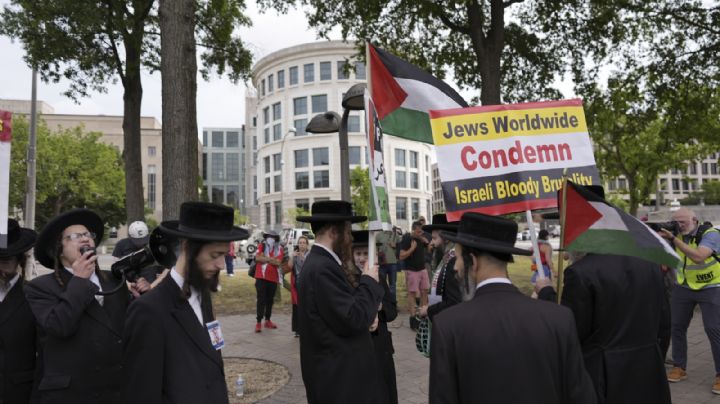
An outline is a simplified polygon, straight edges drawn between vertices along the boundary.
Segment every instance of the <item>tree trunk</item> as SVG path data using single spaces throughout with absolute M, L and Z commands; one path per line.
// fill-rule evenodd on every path
M 483 20 L 487 17 L 478 2 L 474 1 L 468 4 L 468 11 L 469 33 L 479 69 L 481 78 L 481 105 L 496 105 L 501 103 L 501 57 L 504 44 L 504 8 L 501 0 L 493 0 L 491 4 L 490 17 L 490 28 L 486 35 L 483 31 Z
M 126 41 L 126 71 L 124 83 L 124 93 L 123 97 L 124 105 L 123 127 L 124 137 L 123 157 L 125 168 L 126 209 L 127 223 L 139 220 L 144 221 L 144 200 L 143 179 L 141 159 L 141 107 L 143 90 L 141 82 L 140 67 L 140 48 Z
M 159 7 L 161 38 L 162 106 L 163 136 L 162 140 L 163 152 L 163 220 L 178 219 L 181 202 L 198 199 L 198 142 L 196 108 L 196 93 L 197 65 L 194 33 L 195 23 L 195 0 L 160 0 Z

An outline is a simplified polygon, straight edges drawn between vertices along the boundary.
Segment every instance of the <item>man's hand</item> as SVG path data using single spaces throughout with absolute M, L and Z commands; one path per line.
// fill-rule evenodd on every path
M 369 276 L 377 282 L 379 282 L 379 267 L 380 266 L 376 265 L 369 266 L 367 261 L 363 268 L 362 274 L 365 275 Z
M 420 306 L 418 310 L 418 315 L 420 315 L 422 317 L 426 317 L 427 315 L 427 313 L 428 305 L 422 305 L 424 306 Z
M 661 228 L 659 232 L 659 235 L 665 239 L 670 240 L 674 239 L 675 237 L 675 235 L 671 232 L 666 229 L 662 228 Z
M 538 293 L 545 287 L 549 286 L 553 287 L 553 283 L 551 279 L 546 277 L 538 277 L 535 284 L 535 292 Z
M 72 265 L 73 273 L 74 275 L 88 280 L 95 271 L 97 256 L 94 251 L 90 250 L 81 255 Z
M 379 323 L 379 319 L 377 315 L 376 315 L 374 320 L 372 324 L 369 329 L 370 332 L 373 332 L 377 330 Z

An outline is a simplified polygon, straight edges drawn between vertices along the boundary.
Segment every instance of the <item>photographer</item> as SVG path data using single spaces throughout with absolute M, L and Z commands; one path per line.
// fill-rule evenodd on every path
M 25 288 L 27 300 L 37 321 L 42 347 L 39 359 L 40 377 L 38 388 L 41 402 L 84 404 L 89 403 L 118 404 L 123 384 L 121 367 L 123 326 L 129 295 L 125 286 L 113 278 L 109 272 L 99 270 L 94 248 L 103 239 L 104 223 L 98 215 L 88 209 L 75 209 L 59 215 L 48 222 L 38 237 L 35 250 L 36 259 L 44 266 L 55 271 L 34 279 Z M 111 291 L 119 288 L 118 293 L 100 295 L 101 291 Z
M 399 258 L 405 261 L 406 281 L 408 300 L 408 305 L 411 315 L 415 315 L 416 297 L 420 296 L 420 306 L 427 306 L 428 292 L 430 287 L 428 274 L 425 267 L 425 256 L 428 246 L 428 242 L 423 235 L 422 223 L 418 221 L 412 222 L 411 232 L 404 235 L 399 245 L 400 251 Z
M 710 225 L 700 225 L 694 212 L 686 208 L 681 208 L 672 214 L 672 220 L 677 222 L 678 236 L 665 228 L 660 229 L 661 237 L 671 241 L 682 262 L 682 266 L 676 270 L 677 283 L 671 295 L 671 327 L 673 368 L 669 371 L 667 377 L 669 382 L 678 382 L 687 378 L 686 368 L 687 364 L 687 331 L 696 305 L 700 305 L 704 327 L 710 341 L 715 367 L 715 381 L 712 388 L 713 393 L 720 395 L 720 260 L 716 255 L 720 249 L 720 233 Z
M 116 244 L 112 254 L 115 262 L 147 246 L 149 241 L 150 235 L 147 225 L 141 221 L 134 221 L 128 228 L 128 233 L 129 237 L 121 240 Z M 128 283 L 131 292 L 134 298 L 136 298 L 152 289 L 167 273 L 168 270 L 153 262 L 143 267 L 139 272 L 139 276 Z

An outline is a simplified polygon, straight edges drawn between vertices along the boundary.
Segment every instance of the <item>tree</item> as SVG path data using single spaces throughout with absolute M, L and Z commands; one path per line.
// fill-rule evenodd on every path
M 116 148 L 99 142 L 100 133 L 85 133 L 81 127 L 50 131 L 42 119 L 37 126 L 37 169 L 36 212 L 37 228 L 40 229 L 53 217 L 68 209 L 79 207 L 85 207 L 96 211 L 110 228 L 125 222 L 125 208 L 124 177 L 121 157 Z M 13 121 L 12 159 L 10 171 L 10 209 L 22 209 L 24 205 L 27 166 L 26 153 L 29 131 L 28 121 L 21 117 Z
M 700 191 L 691 193 L 688 198 L 687 198 L 682 201 L 683 205 L 697 204 L 702 200 L 705 204 L 710 205 L 716 205 L 720 204 L 720 181 L 716 180 L 712 180 L 707 182 L 703 182 L 702 186 Z
M 369 212 L 370 194 L 371 196 L 370 182 L 368 168 L 364 169 L 358 166 L 353 169 L 350 173 L 351 193 L 351 198 L 353 210 L 357 215 L 367 216 Z M 365 228 L 368 224 L 361 225 Z
M 128 221 L 143 220 L 144 204 L 142 184 L 140 115 L 142 96 L 141 70 L 155 71 L 160 68 L 160 38 L 156 0 L 104 0 L 86 1 L 64 0 L 11 0 L 11 6 L 5 6 L 0 16 L 0 33 L 21 41 L 26 51 L 25 59 L 28 65 L 38 68 L 43 80 L 57 82 L 63 77 L 71 82 L 65 94 L 74 99 L 88 95 L 93 91 L 104 92 L 108 83 L 114 83 L 119 79 L 124 89 L 123 131 L 124 135 L 123 159 L 125 163 L 127 209 L 126 216 Z M 252 57 L 239 38 L 233 35 L 233 28 L 251 23 L 242 13 L 244 6 L 243 0 L 195 0 L 195 17 L 191 22 L 197 43 L 205 49 L 201 56 L 204 67 L 200 72 L 207 80 L 212 70 L 222 75 L 226 72 L 233 81 L 248 77 Z M 175 155 L 176 160 L 193 157 Z M 197 176 L 191 176 L 188 181 L 193 181 Z M 165 175 L 176 175 L 170 171 Z
M 294 207 L 287 210 L 286 214 L 288 222 L 293 224 L 295 227 L 302 228 L 307 228 L 309 224 L 297 221 L 297 216 L 309 216 L 311 212 L 309 212 L 303 208 L 298 207 Z
M 639 204 L 647 201 L 650 194 L 656 190 L 658 175 L 672 168 L 684 168 L 688 161 L 695 161 L 713 152 L 720 143 L 720 125 L 717 118 L 720 114 L 720 90 L 690 81 L 684 83 L 672 92 L 655 87 L 633 72 L 623 72 L 613 76 L 609 81 L 607 90 L 592 89 L 586 98 L 591 100 L 585 107 L 588 125 L 595 147 L 595 157 L 602 177 L 613 178 L 623 175 L 628 180 L 629 214 L 636 215 Z

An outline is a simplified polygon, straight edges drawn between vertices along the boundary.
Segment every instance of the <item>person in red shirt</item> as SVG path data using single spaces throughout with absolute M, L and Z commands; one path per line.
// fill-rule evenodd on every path
M 226 272 L 229 277 L 234 277 L 234 261 L 236 257 L 235 250 L 235 245 L 232 240 L 229 244 L 228 251 L 225 255 Z
M 257 300 L 257 321 L 255 330 L 256 334 L 262 331 L 262 327 L 261 323 L 263 316 L 265 319 L 264 327 L 270 329 L 274 329 L 278 327 L 271 321 L 272 307 L 277 286 L 281 281 L 281 275 L 279 271 L 283 256 L 283 249 L 279 242 L 279 236 L 277 232 L 273 231 L 268 231 L 263 233 L 264 241 L 259 246 L 255 257 L 256 263 L 255 280 L 255 284 Z

